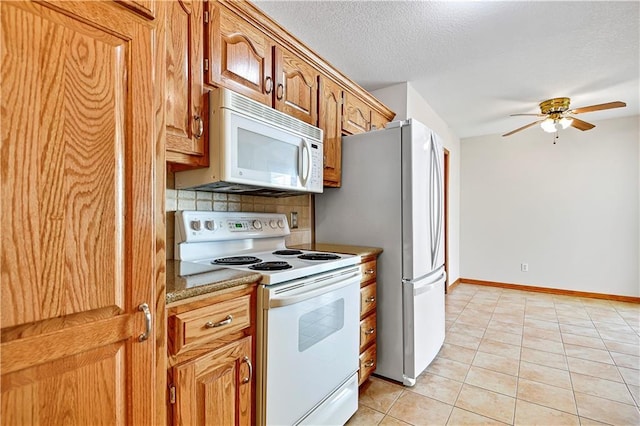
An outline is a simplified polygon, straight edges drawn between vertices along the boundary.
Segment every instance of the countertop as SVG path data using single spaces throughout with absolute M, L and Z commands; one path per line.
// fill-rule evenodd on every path
M 304 244 L 288 247 L 306 250 L 330 252 L 338 253 L 353 254 L 358 255 L 364 258 L 364 257 L 372 255 L 379 255 L 383 250 L 382 248 L 374 247 L 358 246 L 338 244 L 328 243 L 310 243 Z
M 213 271 L 195 275 L 197 284 L 187 287 L 186 279 L 178 274 L 180 261 L 174 260 L 168 260 L 166 264 L 166 301 L 167 305 L 183 300 L 240 286 L 258 283 L 263 276 L 259 273 L 236 270 L 228 268 L 223 268 Z

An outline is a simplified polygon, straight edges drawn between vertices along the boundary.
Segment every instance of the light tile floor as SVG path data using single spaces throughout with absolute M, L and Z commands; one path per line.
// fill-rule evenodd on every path
M 446 295 L 446 335 L 445 342 L 437 357 L 411 388 L 373 377 L 360 388 L 359 409 L 347 425 L 466 425 L 475 424 L 546 425 L 640 425 L 640 304 L 635 304 L 462 284 Z

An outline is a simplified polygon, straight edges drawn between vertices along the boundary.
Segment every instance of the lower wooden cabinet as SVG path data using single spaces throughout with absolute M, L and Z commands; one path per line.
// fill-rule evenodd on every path
M 253 379 L 252 346 L 252 337 L 246 337 L 238 341 L 229 344 L 217 350 L 173 368 L 173 375 L 176 398 L 173 417 L 176 424 L 185 425 L 251 425 L 252 383 Z
M 255 285 L 240 290 L 168 308 L 168 388 L 169 412 L 168 424 L 181 425 L 252 425 L 255 421 L 255 333 L 256 289 Z
M 376 344 L 377 328 L 376 304 L 377 293 L 376 289 L 377 263 L 377 255 L 364 256 L 361 264 L 362 278 L 360 292 L 360 355 L 359 378 L 359 384 L 361 384 L 375 371 L 377 359 L 377 348 Z

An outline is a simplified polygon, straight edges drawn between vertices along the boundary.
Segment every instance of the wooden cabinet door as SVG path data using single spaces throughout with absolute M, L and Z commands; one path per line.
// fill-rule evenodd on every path
M 207 2 L 209 14 L 208 21 L 205 27 L 205 39 L 207 43 L 205 50 L 209 69 L 204 71 L 207 84 L 221 85 L 272 107 L 273 80 L 272 73 L 272 51 L 274 43 L 270 38 L 252 25 L 215 1 Z
M 366 132 L 370 130 L 371 120 L 371 111 L 369 106 L 354 95 L 346 91 L 344 93 L 344 100 L 342 122 L 342 130 L 349 134 L 356 134 Z
M 323 178 L 325 186 L 338 187 L 341 185 L 341 145 L 342 125 L 341 121 L 342 111 L 342 88 L 331 80 L 323 76 L 319 76 L 318 126 L 323 130 L 324 138 L 324 171 Z
M 174 424 L 179 425 L 252 425 L 251 410 L 253 379 L 253 370 L 251 356 L 251 337 L 246 337 L 210 353 L 173 368 L 173 377 L 176 389 L 176 401 L 174 409 Z
M 274 47 L 275 87 L 274 105 L 276 109 L 312 125 L 317 125 L 317 102 L 318 90 L 317 83 L 318 73 L 312 66 L 284 48 L 278 46 Z
M 139 342 L 138 337 L 146 330 L 144 314 L 137 309 L 145 301 L 154 313 L 155 243 L 165 232 L 155 229 L 154 165 L 155 161 L 153 76 L 152 71 L 153 26 L 145 19 L 113 2 L 0 2 L 1 100 L 2 149 L 0 155 L 2 212 L 0 254 L 2 261 L 1 302 L 1 411 L 3 424 L 44 424 L 91 425 L 157 424 L 154 407 L 154 337 Z
M 383 115 L 374 110 L 371 110 L 371 130 L 379 130 L 384 129 L 388 121 Z
M 206 150 L 207 121 L 206 101 L 203 85 L 203 0 L 186 1 L 177 0 L 166 3 L 166 133 L 167 161 L 197 166 L 208 166 L 208 158 Z

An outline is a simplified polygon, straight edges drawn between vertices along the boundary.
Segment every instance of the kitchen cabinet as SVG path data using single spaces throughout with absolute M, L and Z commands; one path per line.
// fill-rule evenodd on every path
M 362 257 L 361 270 L 362 276 L 360 288 L 360 357 L 359 384 L 361 384 L 375 371 L 377 348 L 376 344 L 377 324 L 376 310 L 377 302 L 376 288 L 377 266 L 377 253 Z
M 363 133 L 371 130 L 371 108 L 363 101 L 356 96 L 349 92 L 344 92 L 344 100 L 342 120 L 342 129 L 345 134 L 354 134 Z
M 389 121 L 387 118 L 377 111 L 375 110 L 371 110 L 371 130 L 377 130 L 384 129 L 386 125 Z
M 209 0 L 206 4 L 208 9 L 205 19 L 205 77 L 206 83 L 217 86 L 223 86 L 246 96 L 267 105 L 272 105 L 274 87 L 272 61 L 275 41 L 259 29 L 218 2 Z
M 155 408 L 156 280 L 164 280 L 164 266 L 155 265 L 156 258 L 164 258 L 164 211 L 156 182 L 164 180 L 163 156 L 158 164 L 154 128 L 158 107 L 154 97 L 153 51 L 155 22 L 115 2 L 52 2 L 0 1 L 2 65 L 1 98 L 2 149 L 1 154 L 3 213 L 0 220 L 2 269 L 1 297 L 1 403 L 3 424 L 141 424 L 158 424 Z
M 187 1 L 177 0 L 166 3 L 166 58 L 165 95 L 166 103 L 165 118 L 167 162 L 195 167 L 208 166 L 208 151 L 207 137 L 208 133 L 207 98 L 204 86 L 202 65 L 204 52 L 203 47 L 203 8 L 204 4 L 202 0 Z
M 169 381 L 170 423 L 177 425 L 198 425 L 221 424 L 251 425 L 255 416 L 255 381 L 254 377 L 255 351 L 254 345 L 255 337 L 256 284 L 221 294 L 169 308 L 168 316 L 169 338 Z
M 312 125 L 316 125 L 317 121 L 318 73 L 312 66 L 293 53 L 280 46 L 274 46 L 274 53 L 275 84 L 274 103 L 275 108 L 287 114 Z
M 342 124 L 341 120 L 342 114 L 342 100 L 343 90 L 339 85 L 327 77 L 320 75 L 319 80 L 318 127 L 323 130 L 324 140 L 324 169 L 323 180 L 325 186 L 334 187 L 339 187 L 341 183 L 341 148 Z
M 317 121 L 317 72 L 314 67 L 286 48 L 277 44 L 275 40 L 256 27 L 217 2 L 208 2 L 209 14 L 206 37 L 209 47 L 206 52 L 205 67 L 207 71 L 207 83 L 226 87 L 279 110 L 307 123 L 315 125 Z

